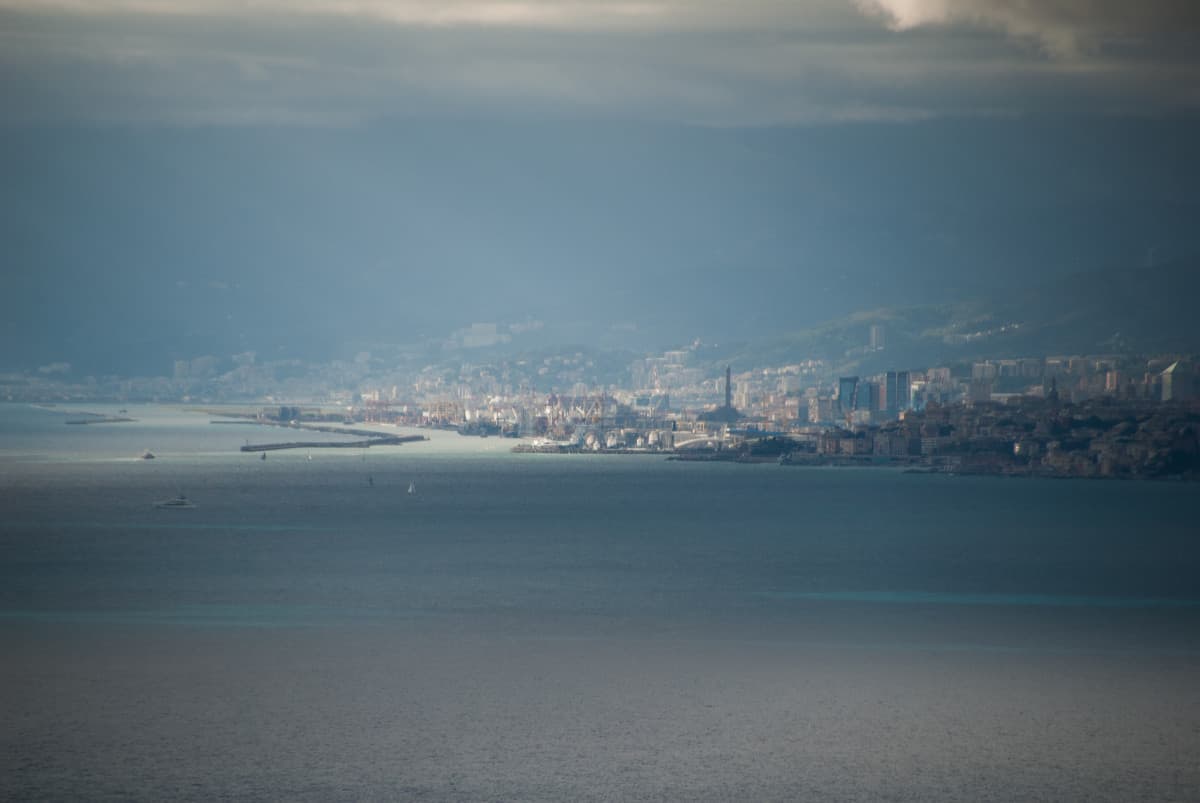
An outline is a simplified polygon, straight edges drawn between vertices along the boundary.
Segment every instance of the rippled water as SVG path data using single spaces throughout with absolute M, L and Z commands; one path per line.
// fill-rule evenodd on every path
M 208 424 L 209 416 L 162 408 L 129 408 L 135 423 L 65 426 L 65 411 L 0 406 L 0 631 L 3 635 L 3 797 L 546 799 L 1186 799 L 1200 784 L 1200 548 L 1192 485 L 1010 480 L 901 474 L 893 471 L 672 463 L 648 456 L 512 455 L 507 441 L 434 433 L 432 442 L 370 449 L 272 453 L 266 462 L 237 450 L 243 442 L 293 439 L 288 430 Z M 162 510 L 152 504 L 183 491 L 197 504 L 193 510 Z

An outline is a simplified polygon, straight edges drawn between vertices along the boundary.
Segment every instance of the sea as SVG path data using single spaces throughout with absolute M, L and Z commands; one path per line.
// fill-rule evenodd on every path
M 244 453 L 241 445 L 300 439 L 292 429 L 212 423 L 216 415 L 182 407 L 127 405 L 128 422 L 67 425 L 84 411 L 117 415 L 118 405 L 3 405 L 0 420 L 0 798 L 7 800 L 831 801 L 1179 801 L 1200 799 L 1200 493 L 1187 483 L 992 478 L 909 474 L 889 469 L 670 462 L 661 456 L 513 454 L 510 440 L 420 430 L 431 440 L 394 446 Z M 181 494 L 195 507 L 165 510 L 155 504 Z

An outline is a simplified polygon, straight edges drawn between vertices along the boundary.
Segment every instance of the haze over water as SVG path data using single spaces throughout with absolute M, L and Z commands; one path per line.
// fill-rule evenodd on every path
M 135 423 L 67 427 L 63 410 L 0 406 L 0 625 L 6 657 L 0 665 L 0 795 L 6 798 L 567 800 L 572 799 L 1181 800 L 1200 788 L 1200 546 L 1194 526 L 1194 491 L 1188 484 L 1005 480 L 903 474 L 895 471 L 666 462 L 657 456 L 510 455 L 509 441 L 435 433 L 431 442 L 370 449 L 273 452 L 266 461 L 237 450 L 242 443 L 289 439 L 283 430 L 209 424 L 206 414 L 131 407 Z M 182 491 L 198 504 L 194 510 L 161 510 L 152 503 Z

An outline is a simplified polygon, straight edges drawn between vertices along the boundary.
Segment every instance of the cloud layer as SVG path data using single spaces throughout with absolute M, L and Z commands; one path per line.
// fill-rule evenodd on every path
M 968 24 L 996 28 L 1017 36 L 1038 40 L 1056 57 L 1072 57 L 1108 44 L 1142 42 L 1164 36 L 1194 38 L 1200 30 L 1200 5 L 1190 0 L 1043 0 L 1039 2 L 1024 0 L 856 0 L 863 10 L 884 17 L 895 31 L 934 25 Z
M 1200 106 L 1200 50 L 1193 4 L 1169 0 L 1133 4 L 1108 0 L 823 0 L 749 0 L 735 5 L 708 0 L 443 0 L 94 0 L 0 0 L 0 97 L 7 123 L 110 122 L 345 124 L 373 118 L 431 114 L 549 114 L 621 116 L 722 125 L 759 125 L 861 120 L 911 120 L 935 116 L 1194 113 Z

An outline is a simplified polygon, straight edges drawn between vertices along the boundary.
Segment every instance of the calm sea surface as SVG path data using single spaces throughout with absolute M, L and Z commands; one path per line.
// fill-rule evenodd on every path
M 649 456 L 513 455 L 508 441 L 432 433 L 433 441 L 392 447 L 243 454 L 241 443 L 297 439 L 293 430 L 209 423 L 210 416 L 171 408 L 129 407 L 133 423 L 67 426 L 79 409 L 115 413 L 116 407 L 0 408 L 0 799 L 831 800 L 1186 800 L 1200 796 L 1200 493 L 1195 485 L 948 477 L 870 470 L 676 463 Z M 197 505 L 189 511 L 153 507 L 182 491 Z

